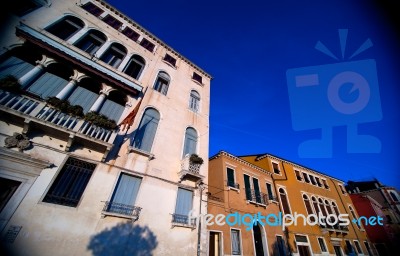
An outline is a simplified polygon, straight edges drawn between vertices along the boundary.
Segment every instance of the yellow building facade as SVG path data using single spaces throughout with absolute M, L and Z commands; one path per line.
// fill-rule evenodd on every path
M 288 250 L 294 255 L 373 255 L 366 233 L 363 227 L 363 223 L 353 223 L 352 220 L 359 218 L 350 198 L 345 189 L 343 181 L 278 157 L 268 154 L 261 155 L 251 155 L 240 158 L 255 165 L 271 173 L 276 196 L 278 195 L 280 210 L 283 214 L 302 215 L 307 216 L 314 214 L 329 218 L 323 218 L 323 224 L 309 225 L 311 223 L 303 223 L 303 218 L 299 217 L 297 224 L 288 225 L 285 231 L 287 234 Z M 348 213 L 348 221 L 347 225 L 342 226 L 335 222 L 335 218 Z M 317 219 L 311 217 L 309 221 L 317 221 Z M 338 222 L 344 223 L 339 217 Z

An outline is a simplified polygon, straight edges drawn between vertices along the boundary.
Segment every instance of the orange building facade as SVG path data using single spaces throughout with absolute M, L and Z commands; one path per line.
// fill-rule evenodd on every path
M 346 192 L 344 182 L 338 179 L 278 157 L 268 154 L 254 155 L 240 157 L 245 161 L 253 164 L 272 174 L 272 178 L 274 193 L 278 198 L 280 210 L 284 214 L 290 214 L 294 215 L 299 214 L 306 216 L 313 214 L 324 217 L 322 222 L 315 225 L 310 225 L 310 223 L 304 223 L 302 218 L 298 219 L 297 225 L 288 225 L 285 230 L 287 237 L 287 251 L 294 255 L 376 255 L 372 249 L 364 228 L 364 223 L 353 223 L 352 220 L 359 218 L 350 197 Z M 344 223 L 339 217 L 344 214 L 348 214 L 348 221 L 347 225 L 337 225 L 340 223 Z M 337 216 L 339 222 L 334 222 Z M 210 178 L 213 172 L 210 169 Z M 310 218 L 311 222 L 317 219 Z
M 209 255 L 287 255 L 286 238 L 281 226 L 277 225 L 273 226 L 269 225 L 265 225 L 265 220 L 254 225 L 255 216 L 279 215 L 280 208 L 276 195 L 271 172 L 245 161 L 226 152 L 222 151 L 210 158 L 209 164 L 208 195 L 208 213 L 215 217 L 219 214 L 226 217 L 230 216 L 224 225 L 213 224 L 208 226 L 208 239 Z

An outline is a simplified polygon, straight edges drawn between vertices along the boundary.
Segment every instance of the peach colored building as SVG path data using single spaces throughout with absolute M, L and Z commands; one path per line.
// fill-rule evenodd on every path
M 31 0 L 8 10 L 9 5 L 4 5 L 5 12 L 0 29 L 0 167 L 1 206 L 0 211 L 0 243 L 13 255 L 183 255 L 206 254 L 206 229 L 198 227 L 188 219 L 189 212 L 206 212 L 206 204 L 200 200 L 201 182 L 207 179 L 208 161 L 200 164 L 198 157 L 190 158 L 195 154 L 206 160 L 208 156 L 210 84 L 211 76 L 133 20 L 104 1 Z M 129 116 L 135 116 L 124 126 L 118 125 Z
M 222 151 L 209 159 L 208 194 L 208 213 L 216 216 L 221 213 L 226 216 L 230 214 L 237 214 L 242 216 L 246 214 L 252 216 L 259 214 L 266 216 L 270 214 L 279 215 L 279 202 L 277 200 L 271 172 L 256 166 L 240 158 L 234 156 L 226 152 Z M 230 225 L 226 224 L 221 226 L 215 224 L 208 227 L 208 233 L 209 255 L 287 255 L 286 241 L 286 237 L 280 225 L 275 226 L 265 225 L 265 221 L 261 224 L 253 225 L 249 218 L 243 220 L 249 222 L 247 225 L 238 222 L 234 225 Z

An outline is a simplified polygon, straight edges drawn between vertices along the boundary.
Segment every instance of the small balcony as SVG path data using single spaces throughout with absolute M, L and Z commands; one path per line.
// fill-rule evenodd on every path
M 329 223 L 325 223 L 325 225 L 321 224 L 319 225 L 322 231 L 333 233 L 333 232 L 340 233 L 344 235 L 346 235 L 349 231 L 348 226 L 342 226 L 338 224 L 332 225 L 327 224 Z M 334 219 L 331 219 L 330 222 L 333 223 L 334 221 Z
M 267 205 L 268 203 L 268 195 L 264 193 L 251 189 L 246 189 L 246 199 L 252 203 L 254 203 L 263 205 Z
M 141 207 L 129 205 L 118 203 L 106 201 L 104 206 L 103 208 L 102 215 L 105 216 L 112 216 L 131 219 L 132 221 L 136 221 L 139 219 L 140 213 L 142 208 Z
M 189 216 L 185 215 L 177 214 L 172 214 L 172 226 L 188 227 L 193 229 L 196 228 L 196 219 L 189 219 Z
M 190 156 L 188 155 L 184 157 L 181 162 L 181 169 L 179 173 L 178 174 L 181 181 L 184 180 L 189 180 L 195 182 L 197 182 L 204 179 L 204 176 L 200 174 L 200 170 L 201 164 L 194 163 L 190 161 Z
M 102 160 L 104 161 L 112 147 L 117 134 L 117 130 L 108 130 L 92 124 L 82 119 L 62 112 L 48 105 L 44 102 L 25 95 L 14 94 L 6 91 L 0 90 L 0 111 L 4 121 L 8 119 L 23 127 L 22 133 L 27 134 L 30 129 L 38 129 L 46 133 L 54 135 L 68 141 L 64 151 L 69 151 L 73 143 L 77 142 L 87 147 L 97 151 L 104 152 Z

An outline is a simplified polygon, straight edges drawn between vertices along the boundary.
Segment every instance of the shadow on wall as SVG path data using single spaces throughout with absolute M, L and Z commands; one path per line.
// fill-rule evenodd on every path
M 152 231 L 147 226 L 141 227 L 140 225 L 136 225 L 130 222 L 121 223 L 116 226 L 109 229 L 106 229 L 92 237 L 87 248 L 92 251 L 93 256 L 110 256 L 133 255 L 137 256 L 146 255 L 152 255 L 152 251 L 157 247 L 158 242 L 156 237 Z

